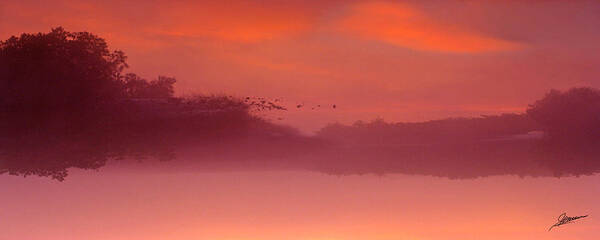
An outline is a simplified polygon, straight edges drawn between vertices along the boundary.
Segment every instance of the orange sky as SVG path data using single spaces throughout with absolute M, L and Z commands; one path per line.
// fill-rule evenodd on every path
M 336 112 L 329 108 L 285 113 L 284 122 L 311 131 L 333 121 L 350 122 L 381 117 L 393 121 L 414 121 L 457 116 L 471 116 L 521 110 L 551 88 L 563 89 L 574 86 L 600 86 L 596 78 L 600 72 L 596 66 L 600 61 L 598 54 L 600 34 L 595 27 L 600 23 L 600 6 L 594 1 L 323 1 L 316 2 L 292 1 L 98 1 L 60 0 L 50 4 L 31 0 L 0 2 L 0 38 L 24 32 L 48 31 L 55 26 L 63 26 L 70 31 L 90 31 L 106 38 L 112 48 L 123 49 L 129 56 L 130 70 L 150 78 L 159 74 L 178 77 L 177 90 L 178 94 L 215 93 L 283 98 L 291 107 L 299 103 L 340 106 Z
M 443 1 L 372 1 L 342 0 L 324 1 L 281 0 L 246 1 L 94 0 L 0 0 L 0 40 L 25 32 L 48 32 L 52 27 L 63 26 L 69 31 L 89 31 L 107 39 L 111 48 L 126 51 L 131 71 L 150 79 L 160 74 L 177 77 L 176 94 L 210 93 L 281 98 L 291 109 L 279 114 L 284 122 L 309 133 L 335 120 L 345 123 L 382 117 L 389 121 L 420 121 L 440 118 L 522 111 L 551 88 L 565 89 L 576 86 L 600 87 L 600 30 L 600 1 L 588 1 Z M 113 168 L 109 166 L 99 171 L 72 171 L 64 183 L 43 178 L 0 175 L 0 240 L 22 239 L 27 240 L 132 240 L 192 239 L 223 240 L 402 240 L 599 239 L 600 176 L 560 178 L 500 176 L 461 180 L 423 176 L 392 175 L 380 176 L 366 175 L 336 176 L 306 171 L 161 172 Z M 569 216 L 589 214 L 587 219 L 547 232 L 559 214 L 566 211 Z M 303 109 L 295 109 L 296 104 L 305 104 Z

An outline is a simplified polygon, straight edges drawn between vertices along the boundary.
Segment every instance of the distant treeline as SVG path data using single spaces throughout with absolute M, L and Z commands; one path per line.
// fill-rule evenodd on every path
M 469 178 L 508 174 L 524 176 L 564 176 L 593 174 L 600 171 L 600 91 L 592 88 L 573 88 L 567 91 L 551 90 L 541 99 L 530 105 L 525 113 L 469 118 L 454 118 L 414 123 L 388 123 L 379 119 L 367 123 L 359 121 L 352 125 L 331 124 L 320 130 L 318 137 L 338 143 L 319 154 L 319 160 L 313 167 L 317 170 L 335 174 L 393 173 L 416 174 L 458 178 Z
M 358 143 L 375 143 L 398 144 L 425 144 L 472 141 L 478 141 L 521 134 L 526 134 L 530 132 L 542 130 L 542 126 L 525 114 L 503 114 L 501 115 L 484 116 L 475 118 L 453 118 L 423 122 L 399 123 L 390 123 L 386 122 L 382 119 L 377 119 L 370 122 L 357 121 L 352 125 L 330 124 L 319 131 L 318 136 L 328 139 Z
M 352 125 L 332 124 L 320 130 L 318 135 L 324 138 L 345 141 L 352 141 L 358 143 L 371 143 L 382 142 L 398 144 L 412 144 L 444 142 L 491 140 L 495 138 L 508 137 L 519 134 L 525 134 L 536 131 L 543 131 L 547 139 L 559 140 L 596 141 L 600 140 L 600 91 L 592 88 L 573 88 L 567 91 L 552 90 L 541 99 L 530 105 L 525 113 L 517 114 L 507 114 L 477 117 L 473 118 L 452 118 L 422 122 L 406 123 L 387 123 L 382 118 L 369 122 L 358 121 Z

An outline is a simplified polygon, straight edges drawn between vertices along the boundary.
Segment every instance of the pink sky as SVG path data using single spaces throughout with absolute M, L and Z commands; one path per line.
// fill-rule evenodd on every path
M 0 37 L 5 38 L 23 32 L 47 32 L 52 27 L 63 26 L 70 31 L 89 31 L 106 38 L 112 48 L 124 50 L 129 56 L 130 70 L 150 78 L 160 74 L 178 77 L 177 93 L 182 95 L 197 93 L 223 93 L 241 96 L 259 96 L 284 99 L 291 107 L 297 104 L 339 106 L 336 112 L 329 108 L 285 112 L 283 122 L 311 131 L 333 121 L 350 122 L 381 117 L 391 121 L 417 121 L 448 117 L 521 111 L 551 88 L 563 89 L 575 86 L 600 86 L 596 80 L 600 58 L 597 54 L 600 34 L 595 27 L 600 21 L 600 6 L 594 1 L 408 1 L 401 2 L 375 1 L 262 1 L 258 2 L 236 1 L 219 2 L 209 1 L 91 1 L 59 0 L 51 4 L 28 0 L 24 1 L 4 1 L 0 6 Z
M 198 93 L 281 98 L 291 110 L 275 115 L 283 118 L 282 122 L 309 133 L 335 121 L 346 123 L 383 117 L 388 121 L 420 121 L 440 118 L 522 111 L 551 88 L 565 89 L 577 86 L 600 87 L 600 30 L 600 2 L 593 1 L 295 1 L 174 1 L 160 0 L 102 1 L 58 0 L 54 1 L 4 0 L 0 2 L 0 40 L 25 32 L 48 32 L 53 27 L 62 26 L 68 31 L 89 31 L 105 38 L 111 48 L 123 50 L 128 56 L 129 70 L 149 79 L 160 74 L 177 77 L 176 94 L 181 96 Z M 317 172 L 280 170 L 254 171 L 239 166 L 235 171 L 215 170 L 182 172 L 116 167 L 111 165 L 99 171 L 72 170 L 65 183 L 37 177 L 0 176 L 0 240 L 58 240 L 95 239 L 126 240 L 196 240 L 390 240 L 599 239 L 599 175 L 571 178 L 498 176 L 461 180 L 415 175 L 365 175 L 335 176 Z M 561 212 L 589 217 L 548 232 Z M 242 160 L 251 151 L 231 154 Z M 256 169 L 271 164 L 258 162 Z M 432 162 L 448 163 L 442 158 Z M 252 166 L 252 161 L 239 161 Z

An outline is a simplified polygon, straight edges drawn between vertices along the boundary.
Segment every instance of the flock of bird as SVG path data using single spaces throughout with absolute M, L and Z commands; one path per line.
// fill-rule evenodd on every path
M 245 97 L 244 102 L 250 106 L 258 108 L 260 110 L 289 110 L 281 103 L 282 101 L 283 100 L 277 98 L 275 99 L 270 100 L 266 98 L 262 97 Z M 315 110 L 322 107 L 320 104 L 318 104 L 311 107 L 311 110 Z M 297 104 L 296 107 L 297 109 L 304 108 L 306 104 Z M 333 104 L 330 106 L 334 109 L 338 108 L 336 104 Z
M 314 109 L 319 108 L 322 106 L 319 104 L 310 108 L 312 109 L 310 110 L 316 110 Z M 300 108 L 304 107 L 304 105 L 303 104 L 299 104 L 295 107 Z M 333 104 L 332 107 L 334 109 L 336 109 L 337 105 L 336 107 L 336 104 Z
M 284 105 L 282 100 L 278 98 L 274 99 L 270 99 L 262 97 L 247 97 L 244 99 L 244 103 L 245 103 L 256 111 L 273 110 L 281 110 L 286 111 L 289 109 Z M 309 108 L 303 103 L 294 106 L 299 110 Z M 316 105 L 310 106 L 310 110 L 316 110 L 322 108 L 321 103 Z M 335 104 L 330 105 L 332 109 L 337 109 L 337 105 Z M 284 119 L 278 116 L 277 120 L 282 120 Z

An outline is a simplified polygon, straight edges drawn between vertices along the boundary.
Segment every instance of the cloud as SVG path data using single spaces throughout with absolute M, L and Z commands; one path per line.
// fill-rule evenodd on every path
M 429 18 L 422 12 L 406 4 L 385 2 L 368 2 L 352 5 L 348 10 L 348 14 L 336 24 L 336 28 L 341 32 L 398 46 L 423 51 L 461 53 L 478 53 L 517 50 L 523 48 L 522 44 L 484 35 L 459 26 L 441 22 Z
M 5 17 L 30 22 L 26 28 L 39 28 L 40 24 L 49 27 L 62 26 L 84 31 L 100 32 L 104 35 L 113 34 L 113 41 L 123 38 L 125 42 L 131 42 L 146 43 L 148 37 L 173 37 L 186 39 L 229 41 L 243 43 L 255 43 L 289 37 L 296 36 L 313 28 L 317 16 L 311 8 L 296 8 L 297 4 L 292 5 L 274 2 L 251 3 L 244 1 L 157 1 L 150 3 L 146 1 L 132 1 L 125 4 L 117 1 L 91 2 L 63 0 L 53 2 L 53 11 L 49 12 L 44 8 L 40 8 L 38 1 L 27 1 L 20 3 L 9 2 L 1 9 L 8 13 Z M 10 27 L 21 24 L 6 24 Z M 23 29 L 22 25 L 20 31 L 30 29 Z M 157 44 L 151 41 L 150 45 Z
M 314 24 L 313 16 L 303 11 L 292 9 L 283 4 L 262 4 L 233 1 L 229 2 L 180 3 L 169 3 L 164 5 L 159 13 L 161 20 L 155 28 L 157 33 L 179 37 L 210 38 L 221 40 L 248 43 L 254 43 L 293 36 L 310 30 Z

